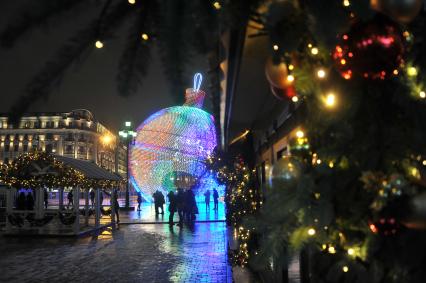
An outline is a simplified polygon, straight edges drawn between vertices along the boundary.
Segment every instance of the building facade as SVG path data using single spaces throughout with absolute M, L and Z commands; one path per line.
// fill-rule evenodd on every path
M 10 163 L 22 153 L 31 152 L 36 150 L 43 151 L 62 156 L 91 161 L 95 163 L 99 166 L 108 170 L 119 174 L 125 178 L 126 176 L 127 161 L 126 146 L 120 143 L 118 137 L 99 122 L 95 120 L 94 116 L 90 111 L 83 109 L 79 109 L 68 112 L 54 113 L 28 113 L 21 117 L 18 125 L 15 126 L 9 123 L 8 114 L 0 114 L 0 164 L 6 163 Z

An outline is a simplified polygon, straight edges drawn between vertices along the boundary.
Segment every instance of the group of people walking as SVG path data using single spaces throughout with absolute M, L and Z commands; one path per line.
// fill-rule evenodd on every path
M 198 209 L 196 201 L 194 192 L 192 188 L 185 190 L 179 187 L 175 193 L 172 189 L 167 195 L 167 198 L 169 202 L 168 210 L 169 212 L 169 224 L 173 225 L 174 214 L 177 212 L 179 217 L 178 225 L 181 226 L 185 222 L 192 223 L 196 218 L 196 214 L 198 214 Z M 161 191 L 157 190 L 153 195 L 155 210 L 156 215 L 164 214 L 164 204 L 166 203 L 164 195 Z M 214 189 L 212 195 L 213 193 L 214 206 L 214 210 L 218 210 L 218 201 L 219 195 L 216 189 Z M 208 189 L 204 194 L 206 206 L 207 210 L 210 206 L 210 197 L 211 193 Z M 142 200 L 141 195 L 138 195 L 138 211 L 140 211 L 140 207 Z
M 16 208 L 19 210 L 33 210 L 35 205 L 35 199 L 34 195 L 32 191 L 30 191 L 26 193 L 24 191 L 20 191 L 16 199 Z M 48 205 L 48 191 L 45 189 L 43 193 L 44 201 L 44 208 L 47 209 Z

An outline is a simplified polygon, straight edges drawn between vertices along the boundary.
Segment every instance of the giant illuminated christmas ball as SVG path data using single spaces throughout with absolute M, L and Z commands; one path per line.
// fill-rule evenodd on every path
M 135 141 L 130 150 L 130 163 L 131 181 L 136 189 L 141 192 L 145 199 L 150 200 L 152 195 L 157 189 L 166 194 L 170 189 L 194 187 L 198 191 L 204 191 L 216 185 L 211 175 L 206 169 L 205 160 L 213 151 L 217 143 L 213 116 L 201 109 L 205 93 L 197 87 L 185 90 L 186 103 L 182 106 L 176 106 L 163 109 L 150 116 L 138 127 Z

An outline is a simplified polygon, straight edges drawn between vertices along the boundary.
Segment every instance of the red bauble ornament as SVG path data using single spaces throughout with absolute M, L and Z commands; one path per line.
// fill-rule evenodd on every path
M 388 218 L 382 217 L 384 218 L 380 218 L 378 221 L 369 224 L 370 231 L 375 234 L 377 234 L 387 236 L 391 236 L 396 234 L 400 231 L 402 227 L 400 223 L 396 219 L 392 217 Z
M 296 91 L 293 85 L 291 85 L 285 88 L 286 89 L 277 88 L 272 85 L 270 85 L 270 88 L 273 95 L 277 98 L 281 100 L 290 99 L 295 96 L 296 96 Z
M 266 62 L 265 67 L 265 74 L 268 81 L 273 87 L 278 88 L 284 89 L 288 87 L 289 83 L 287 82 L 287 78 L 288 74 L 287 65 L 283 62 L 274 62 L 272 58 L 273 57 L 269 57 Z
M 387 15 L 396 21 L 406 24 L 412 21 L 419 13 L 422 7 L 423 0 L 370 0 L 370 4 L 371 8 Z
M 341 43 L 337 45 L 333 53 L 333 57 L 337 68 L 345 79 L 350 79 L 353 77 L 362 77 L 372 79 L 385 79 L 395 75 L 403 62 L 404 46 L 402 33 L 396 24 L 383 16 L 379 15 L 372 20 L 367 22 L 360 22 L 353 25 L 348 33 L 344 34 L 341 38 Z

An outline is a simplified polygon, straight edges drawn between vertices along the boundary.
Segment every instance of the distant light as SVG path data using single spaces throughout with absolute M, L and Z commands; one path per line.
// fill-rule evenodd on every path
M 312 44 L 310 42 L 308 45 L 308 48 L 312 48 Z
M 335 254 L 336 252 L 335 248 L 332 246 L 331 245 L 328 249 L 328 252 L 331 254 Z
M 317 77 L 321 79 L 325 78 L 326 74 L 325 70 L 323 69 L 319 69 L 317 72 Z
M 345 65 L 346 64 L 346 60 L 345 59 L 341 59 L 340 63 L 342 64 L 340 65 Z
M 296 136 L 299 138 L 303 138 L 305 134 L 304 133 L 302 130 L 298 130 L 296 133 Z
M 130 127 L 131 126 L 131 122 L 130 121 L 126 121 L 125 124 L 126 127 Z
M 325 101 L 324 102 L 327 107 L 331 107 L 330 108 L 335 106 L 336 102 L 336 97 L 333 93 L 329 93 L 325 98 Z
M 319 159 L 318 158 L 316 162 L 318 165 L 321 164 L 322 161 Z
M 292 83 L 295 79 L 293 75 L 288 75 L 287 77 L 287 81 L 291 83 L 291 81 Z
M 279 46 L 275 44 L 274 46 L 273 44 L 273 50 L 277 51 L 279 48 Z
M 420 91 L 419 96 L 422 98 L 426 98 L 426 93 L 424 91 Z
M 349 255 L 354 255 L 355 254 L 355 250 L 353 248 L 349 248 L 347 252 L 348 252 Z
M 426 166 L 426 160 L 423 160 L 422 164 L 425 166 Z
M 308 230 L 308 235 L 312 236 L 316 234 L 316 233 L 315 229 L 311 228 Z
M 350 6 L 350 1 L 348 0 L 344 0 L 343 2 L 343 6 L 347 7 Z
M 317 47 L 313 47 L 311 50 L 311 52 L 313 55 L 317 55 L 319 52 L 318 48 Z
M 349 270 L 348 266 L 343 266 L 343 269 L 342 267 L 343 272 L 347 273 Z
M 95 47 L 99 49 L 102 48 L 103 48 L 104 44 L 99 40 L 95 42 Z
M 396 68 L 393 72 L 394 75 L 398 75 L 399 73 L 399 72 Z
M 334 164 L 331 160 L 329 163 L 329 167 L 332 168 L 334 167 Z
M 134 0 L 128 0 L 128 3 L 133 5 L 134 4 L 137 2 Z
M 292 98 L 292 102 L 297 103 L 299 100 L 298 96 L 293 96 Z
M 409 67 L 407 70 L 407 74 L 410 76 L 417 76 L 418 73 L 416 68 L 414 67 Z
M 149 36 L 145 33 L 144 32 L 141 36 L 143 40 L 147 41 L 149 38 Z
M 216 0 L 213 4 L 213 6 L 216 7 L 214 8 L 218 10 L 221 9 L 221 4 L 217 1 Z
M 288 67 L 288 68 L 290 71 L 294 69 L 294 65 L 290 64 Z

